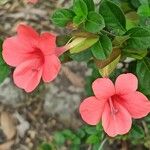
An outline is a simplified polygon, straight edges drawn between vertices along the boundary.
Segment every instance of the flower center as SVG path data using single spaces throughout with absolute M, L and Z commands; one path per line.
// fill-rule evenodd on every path
M 41 50 L 40 49 L 35 47 L 33 53 L 32 51 L 34 62 L 33 60 L 33 64 L 31 64 L 32 66 L 32 70 L 33 72 L 37 72 L 40 71 L 41 67 L 44 63 L 44 56 Z
M 118 112 L 118 109 L 115 108 L 114 105 L 112 98 L 108 98 L 110 99 L 108 100 L 111 111 L 111 114 L 114 115 Z

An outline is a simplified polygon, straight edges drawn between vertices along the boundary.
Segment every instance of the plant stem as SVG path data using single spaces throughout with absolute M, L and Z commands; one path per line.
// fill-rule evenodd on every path
M 105 30 L 100 31 L 112 37 L 113 37 L 117 36 Z

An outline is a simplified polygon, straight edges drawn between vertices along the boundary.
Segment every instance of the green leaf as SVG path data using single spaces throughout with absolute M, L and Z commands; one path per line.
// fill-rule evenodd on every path
M 112 42 L 113 46 L 113 48 L 121 48 L 122 46 L 125 42 L 126 41 L 129 39 L 129 35 L 125 35 L 127 36 L 116 36 Z
M 52 150 L 52 149 L 51 145 L 47 143 L 43 143 L 40 147 L 40 149 L 38 150 Z
M 11 70 L 9 66 L 4 62 L 2 55 L 2 41 L 0 38 L 0 83 L 2 83 L 9 74 L 10 74 Z
M 85 132 L 90 135 L 97 134 L 98 132 L 96 129 L 96 127 L 90 126 L 86 125 L 88 126 L 85 126 Z
M 70 53 L 72 54 L 73 53 L 78 53 L 89 48 L 98 41 L 98 37 L 94 36 L 96 37 L 94 37 L 91 36 L 91 37 L 84 38 L 86 37 L 80 37 L 75 40 L 74 39 L 75 46 L 74 47 L 70 49 Z
M 100 35 L 99 41 L 91 47 L 92 52 L 95 58 L 100 59 L 104 59 L 108 58 L 112 51 L 112 43 L 110 39 L 107 37 L 109 36 L 103 35 L 101 37 Z
M 149 95 L 150 95 L 150 87 L 149 89 L 150 85 L 150 58 L 147 57 L 145 58 L 144 59 L 137 62 L 136 72 L 139 80 L 139 83 L 140 89 L 144 94 Z
M 139 60 L 144 58 L 147 54 L 147 50 L 146 49 L 144 50 L 130 49 L 123 49 L 122 52 L 122 54 L 128 57 L 135 58 L 135 59 L 139 59 Z
M 120 8 L 119 6 L 118 6 L 114 3 L 108 0 L 104 0 L 100 5 L 99 11 L 101 15 L 102 15 L 105 21 L 106 27 L 111 28 L 111 29 L 116 31 L 117 30 L 119 32 L 124 33 L 125 31 L 126 26 L 126 22 L 125 17 L 123 12 Z
M 125 15 L 126 19 L 126 29 L 128 30 L 137 26 L 138 26 L 139 22 L 139 17 L 136 11 L 132 11 L 130 12 L 129 12 Z
M 56 132 L 54 135 L 54 139 L 57 144 L 59 145 L 63 145 L 65 142 L 65 138 L 63 134 L 64 133 Z
M 61 36 L 57 36 L 56 39 L 56 43 L 58 47 L 64 46 L 71 38 L 71 36 L 67 35 L 59 35 Z
M 94 1 L 92 0 L 84 0 L 84 1 L 86 4 L 89 12 L 92 11 L 96 10 L 95 9 Z
M 73 23 L 76 25 L 80 25 L 84 20 L 85 22 L 85 17 L 83 16 L 75 16 L 73 19 Z
M 150 47 L 150 30 L 144 28 L 138 27 L 134 28 L 133 28 L 126 33 L 128 35 L 130 35 L 130 37 L 127 41 L 127 48 L 132 49 L 148 49 L 146 48 Z
M 88 14 L 88 9 L 86 3 L 85 4 L 84 0 L 74 0 L 73 6 L 73 10 L 76 15 L 73 20 L 74 23 L 78 25 L 83 22 L 84 22 Z
M 79 62 L 84 61 L 88 62 L 91 58 L 92 56 L 91 50 L 89 49 L 86 50 L 78 53 L 70 54 L 70 57 L 74 60 Z
M 144 135 L 144 130 L 139 126 L 134 124 L 132 127 L 132 129 L 129 135 L 131 138 L 137 138 L 135 139 L 139 138 L 137 139 L 141 138 L 144 138 L 145 134 Z
M 88 16 L 87 17 L 87 21 L 85 23 L 85 30 L 89 32 L 95 33 L 100 31 L 101 30 L 105 27 L 105 23 L 103 17 L 99 14 L 95 12 L 89 12 Z
M 150 6 L 147 4 L 142 4 L 138 9 L 137 13 L 141 16 L 150 17 Z
M 59 9 L 55 11 L 52 17 L 52 22 L 56 25 L 60 27 L 64 27 L 70 22 L 72 22 L 73 18 L 75 15 L 73 11 L 69 9 Z
M 88 137 L 86 142 L 89 144 L 96 144 L 100 142 L 100 140 L 98 136 L 96 135 L 92 135 Z

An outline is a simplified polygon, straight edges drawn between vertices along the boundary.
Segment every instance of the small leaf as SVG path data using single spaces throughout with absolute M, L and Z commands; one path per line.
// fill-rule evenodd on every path
M 78 25 L 84 21 L 85 21 L 86 18 L 88 14 L 88 9 L 86 3 L 85 4 L 84 0 L 74 0 L 73 6 L 73 10 L 76 15 L 73 20 L 74 23 Z
M 140 90 L 145 94 L 148 95 L 150 95 L 150 87 L 149 89 L 150 83 L 150 58 L 147 57 L 145 58 L 144 59 L 137 62 L 136 72 L 138 77 L 139 81 Z
M 100 59 L 107 59 L 111 53 L 112 51 L 112 43 L 110 39 L 107 37 L 109 36 L 103 35 L 99 38 L 99 41 L 91 47 L 92 52 L 95 58 Z
M 112 42 L 114 48 L 121 48 L 124 42 L 128 40 L 130 38 L 129 35 L 125 35 L 127 36 L 116 36 Z
M 88 137 L 86 142 L 89 144 L 96 144 L 100 142 L 100 140 L 98 136 L 96 135 L 92 135 Z
M 54 135 L 54 139 L 57 144 L 59 145 L 63 145 L 65 141 L 65 138 L 63 134 L 59 132 L 56 132 Z
M 122 54 L 128 57 L 135 58 L 135 59 L 139 59 L 139 60 L 144 58 L 147 54 L 147 50 L 146 49 L 144 50 L 130 49 L 123 49 L 122 52 Z
M 126 34 L 130 36 L 130 37 L 127 41 L 127 48 L 136 49 L 148 49 L 146 48 L 150 47 L 150 30 L 144 28 L 138 27 L 134 28 L 133 28 L 126 33 Z
M 118 32 L 124 33 L 125 31 L 126 26 L 126 22 L 125 17 L 123 12 L 120 8 L 119 6 L 118 6 L 114 3 L 108 0 L 104 0 L 100 5 L 99 11 L 100 13 L 103 17 L 105 21 L 106 27 L 110 28 L 114 30 L 118 30 Z
M 138 15 L 136 11 L 132 11 L 130 12 L 129 12 L 125 15 L 126 19 L 126 29 L 128 30 L 137 26 L 138 26 L 139 22 L 139 20 L 140 20 Z
M 92 11 L 96 10 L 95 9 L 94 1 L 92 0 L 84 0 L 84 1 L 86 4 L 89 12 Z
M 40 149 L 38 150 L 52 150 L 52 149 L 51 145 L 47 143 L 43 143 L 40 147 Z
M 150 6 L 147 4 L 142 4 L 138 9 L 137 13 L 141 16 L 150 17 Z
M 52 17 L 52 22 L 56 25 L 61 27 L 65 27 L 67 24 L 73 20 L 73 18 L 75 15 L 73 11 L 69 9 L 59 9 L 55 11 Z
M 144 135 L 144 130 L 139 126 L 134 124 L 131 131 L 129 135 L 131 138 L 135 138 L 138 139 L 136 138 L 140 139 L 138 138 L 144 138 L 145 134 Z
M 85 17 L 83 16 L 75 16 L 73 19 L 73 23 L 78 26 L 79 25 L 83 22 L 85 21 Z
M 85 30 L 89 32 L 95 33 L 100 31 L 101 30 L 105 27 L 105 25 L 103 17 L 99 14 L 95 12 L 89 12 L 89 13 L 87 17 L 87 21 L 85 23 Z

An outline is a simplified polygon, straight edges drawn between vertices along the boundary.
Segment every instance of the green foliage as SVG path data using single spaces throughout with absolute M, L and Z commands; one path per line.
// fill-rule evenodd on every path
M 112 51 L 112 43 L 108 36 L 106 35 L 101 35 L 98 42 L 91 47 L 92 52 L 94 57 L 97 59 L 104 59 L 108 58 Z
M 57 9 L 54 13 L 52 17 L 52 22 L 56 25 L 60 27 L 64 27 L 70 22 L 72 22 L 72 20 L 75 15 L 73 11 L 69 9 Z
M 129 57 L 134 58 L 139 60 L 144 58 L 147 54 L 147 50 L 145 49 L 146 50 L 142 49 L 144 50 L 129 49 L 123 49 L 122 52 L 123 55 Z
M 126 33 L 126 34 L 130 36 L 130 37 L 127 41 L 127 47 L 133 49 L 148 49 L 146 48 L 150 47 L 150 30 L 144 28 L 138 27 L 134 27 L 136 28 L 133 28 Z
M 3 43 L 1 39 L 0 40 L 0 53 L 1 51 L 0 56 L 0 83 L 2 83 L 6 77 L 10 74 L 10 70 L 11 71 L 9 66 L 4 62 L 2 55 L 2 43 Z
M 84 51 L 78 53 L 70 54 L 70 57 L 74 60 L 79 62 L 83 61 L 87 62 L 92 58 L 92 54 L 90 49 L 88 49 Z
M 92 11 L 96 10 L 95 9 L 95 5 L 93 0 L 84 0 L 84 1 L 86 4 L 89 12 Z
M 150 95 L 150 89 L 149 91 L 150 81 L 150 58 L 147 57 L 137 62 L 137 66 L 136 71 L 139 81 L 140 89 L 144 94 L 149 95 Z
M 100 13 L 103 17 L 105 21 L 106 27 L 111 29 L 111 30 L 115 31 L 119 34 L 121 34 L 125 32 L 126 24 L 125 16 L 123 12 L 120 8 L 120 7 L 116 5 L 116 4 L 109 0 L 104 0 L 100 5 L 99 11 Z
M 95 33 L 100 31 L 101 30 L 105 27 L 105 25 L 103 17 L 99 14 L 95 12 L 91 11 L 91 13 L 90 11 L 87 17 L 87 22 L 86 20 L 84 27 L 85 25 L 85 30 L 89 32 Z
M 78 25 L 85 21 L 86 18 L 88 14 L 88 9 L 86 3 L 85 4 L 84 0 L 74 0 L 73 6 L 73 10 L 76 15 L 73 20 L 73 24 L 74 22 L 77 26 Z

